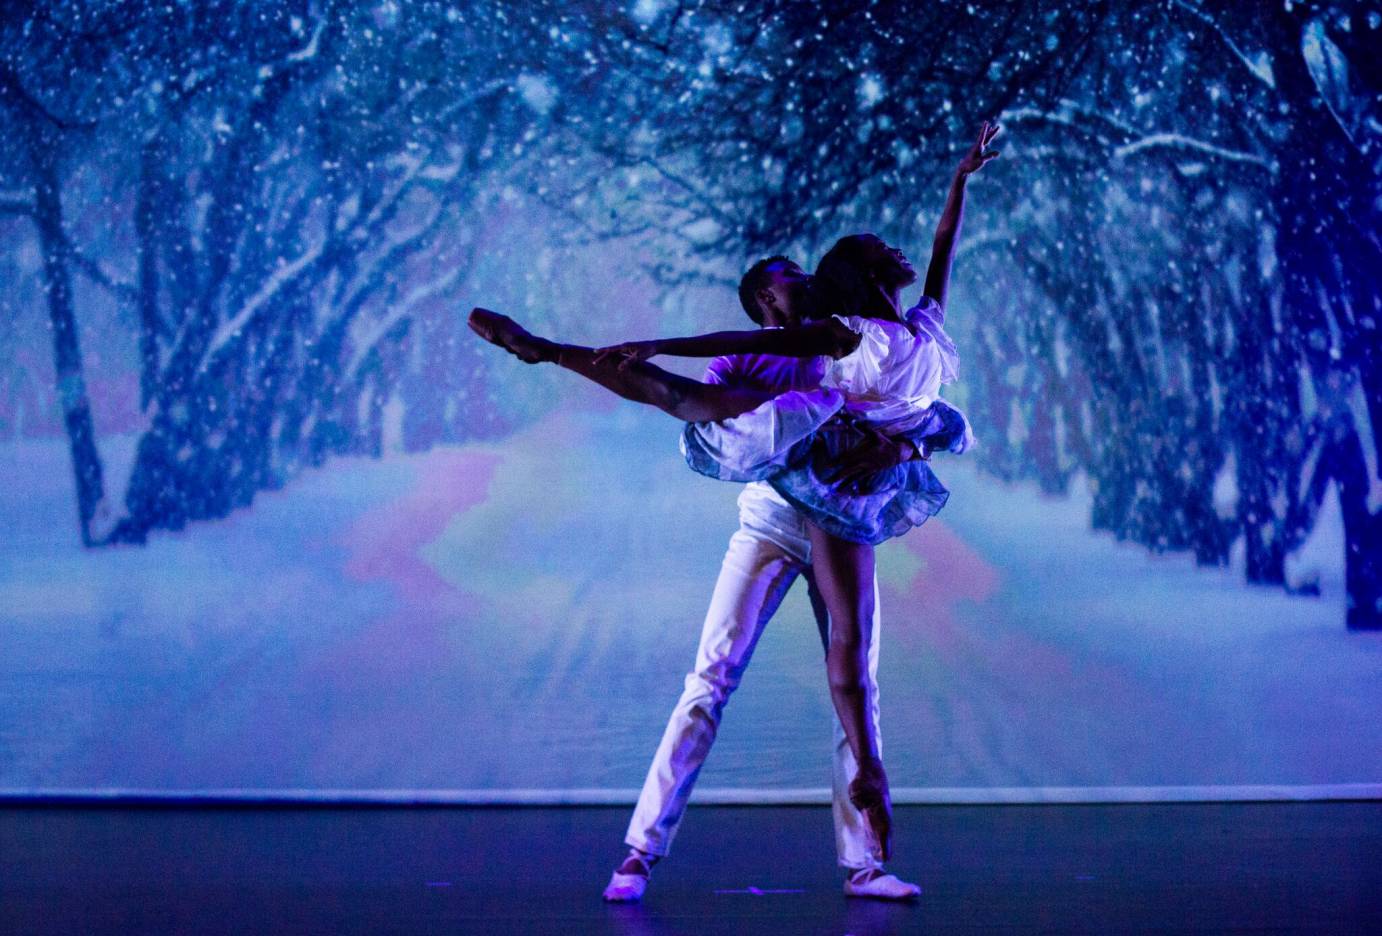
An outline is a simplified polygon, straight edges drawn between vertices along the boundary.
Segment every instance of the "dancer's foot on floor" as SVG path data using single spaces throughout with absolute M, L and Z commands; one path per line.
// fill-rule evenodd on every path
M 859 771 L 849 786 L 849 797 L 851 802 L 864 817 L 869 826 L 879 851 L 878 857 L 881 861 L 890 859 L 892 854 L 892 811 L 888 781 L 880 761 L 860 765 Z
M 603 893 L 604 900 L 608 902 L 638 902 L 646 890 L 652 867 L 659 860 L 659 856 L 648 854 L 636 848 L 631 848 L 628 856 L 624 861 L 613 873 L 610 881 Z
M 899 901 L 912 900 L 920 896 L 921 890 L 919 885 L 903 881 L 879 867 L 869 867 L 854 871 L 845 879 L 844 892 L 847 896 Z
M 484 339 L 508 351 L 526 363 L 556 362 L 560 347 L 554 342 L 532 335 L 507 316 L 485 309 L 477 307 L 472 310 L 468 320 L 469 327 Z

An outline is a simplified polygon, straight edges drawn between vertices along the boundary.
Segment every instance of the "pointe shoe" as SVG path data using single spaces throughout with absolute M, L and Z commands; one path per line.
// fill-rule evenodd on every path
M 556 360 L 555 344 L 532 335 L 507 316 L 476 306 L 468 318 L 468 326 L 482 338 L 508 351 L 526 363 L 550 362 Z
M 634 849 L 630 851 L 630 855 L 620 867 L 625 867 L 631 859 L 643 868 L 643 873 L 623 873 L 618 868 L 613 872 L 609 883 L 603 893 L 603 899 L 608 902 L 632 903 L 641 900 L 649 881 L 652 864 L 656 863 L 657 858 Z
M 883 860 L 892 858 L 892 810 L 888 782 L 880 763 L 876 768 L 862 768 L 848 787 L 850 801 L 866 820 L 879 851 L 878 857 Z
M 861 869 L 847 877 L 844 883 L 844 892 L 847 896 L 899 901 L 912 900 L 920 896 L 922 890 L 919 885 L 903 881 L 889 873 L 883 873 L 881 869 Z M 877 874 L 869 876 L 863 872 L 877 870 Z

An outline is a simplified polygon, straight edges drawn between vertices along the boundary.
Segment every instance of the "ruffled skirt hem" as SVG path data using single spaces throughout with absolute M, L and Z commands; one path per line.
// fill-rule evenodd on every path
M 922 524 L 942 509 L 950 494 L 926 461 L 911 461 L 881 471 L 847 494 L 821 478 L 853 450 L 870 439 L 870 435 L 845 419 L 822 422 L 812 433 L 800 437 L 774 458 L 761 460 L 757 465 L 728 467 L 704 444 L 706 436 L 693 423 L 683 432 L 682 447 L 690 468 L 721 480 L 744 481 L 766 480 L 791 505 L 830 534 L 853 542 L 876 545 Z M 930 451 L 963 452 L 973 444 L 973 436 L 962 412 L 941 400 L 935 400 L 916 425 L 901 432 L 890 432 Z

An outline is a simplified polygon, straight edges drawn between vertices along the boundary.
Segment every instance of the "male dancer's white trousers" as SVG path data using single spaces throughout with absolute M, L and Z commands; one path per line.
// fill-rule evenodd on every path
M 626 835 L 626 843 L 652 855 L 668 855 L 698 775 L 715 739 L 724 706 L 742 678 L 761 633 L 795 580 L 809 568 L 810 544 L 804 521 L 785 505 L 766 504 L 758 491 L 746 491 L 741 500 L 741 526 L 730 539 L 703 627 L 694 669 L 686 676 L 684 690 L 668 722 L 646 778 Z M 868 834 L 866 821 L 849 801 L 847 790 L 858 769 L 838 716 L 833 720 L 833 814 L 839 865 L 848 868 L 879 867 L 882 863 Z M 874 581 L 874 612 L 868 657 L 870 713 L 881 754 L 877 676 L 880 622 L 876 579 Z

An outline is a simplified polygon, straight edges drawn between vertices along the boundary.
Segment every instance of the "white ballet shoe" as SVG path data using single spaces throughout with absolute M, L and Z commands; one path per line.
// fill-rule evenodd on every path
M 638 902 L 642 898 L 648 883 L 648 877 L 634 874 L 625 874 L 615 871 L 603 893 L 603 899 L 607 902 Z
M 860 873 L 868 869 L 862 869 L 846 879 L 844 885 L 844 891 L 847 896 L 891 900 L 910 900 L 919 897 L 922 891 L 921 886 L 903 881 L 889 873 L 880 873 L 873 877 L 857 881 L 856 878 L 864 876 Z
M 649 855 L 632 848 L 624 863 L 631 859 L 644 867 L 644 874 L 631 874 L 623 873 L 617 869 L 613 872 L 609 883 L 602 894 L 606 902 L 637 902 L 642 898 L 649 880 L 652 865 L 657 862 L 658 856 Z

